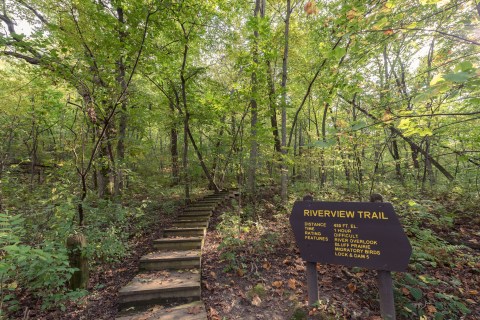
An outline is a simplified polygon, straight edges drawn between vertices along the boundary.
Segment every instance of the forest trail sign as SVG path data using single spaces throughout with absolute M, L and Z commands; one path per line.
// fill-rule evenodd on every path
M 333 202 L 311 201 L 296 201 L 293 207 L 290 222 L 302 257 L 305 261 L 344 265 L 352 267 L 362 267 L 370 269 L 390 271 L 405 271 L 411 255 L 412 248 L 395 213 L 393 206 L 389 203 L 383 202 Z

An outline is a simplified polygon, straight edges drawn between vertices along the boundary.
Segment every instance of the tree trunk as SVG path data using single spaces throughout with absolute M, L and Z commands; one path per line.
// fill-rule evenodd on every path
M 101 142 L 97 155 L 97 185 L 98 197 L 102 199 L 106 197 L 110 194 L 108 185 L 109 183 L 109 174 L 110 170 L 109 168 L 108 151 L 105 142 Z
M 114 159 L 111 160 L 116 162 L 115 172 L 113 172 L 114 195 L 117 196 L 121 193 L 124 187 L 125 172 L 124 172 L 123 168 L 125 156 L 125 141 L 128 117 L 127 119 L 127 97 L 126 99 L 127 83 L 125 78 L 126 72 L 126 68 L 123 55 L 121 54 L 117 61 L 117 82 L 121 91 L 123 94 L 119 111 L 119 126 L 117 148 L 117 161 Z M 127 36 L 126 31 L 123 30 L 124 23 L 125 25 L 123 8 L 119 7 L 117 8 L 118 20 L 120 26 L 117 32 L 119 41 L 123 47 L 125 40 Z
M 186 83 L 185 72 L 189 47 L 188 46 L 188 38 L 184 29 L 185 40 L 186 42 L 184 46 L 183 58 L 181 70 L 180 74 L 181 88 L 182 99 L 184 110 L 184 142 L 183 159 L 184 181 L 185 199 L 185 203 L 190 203 L 190 179 L 188 169 L 188 155 L 189 115 L 186 92 Z M 183 24 L 181 28 L 184 28 Z
M 395 138 L 395 133 L 390 127 L 390 129 L 392 136 L 392 156 L 394 160 L 395 164 L 395 166 L 396 176 L 399 181 L 403 182 L 403 177 L 401 169 L 401 161 L 398 147 L 398 143 L 396 137 Z
M 179 175 L 178 152 L 178 137 L 177 124 L 175 120 L 175 110 L 172 102 L 169 104 L 171 113 L 172 120 L 170 134 L 170 146 L 171 164 L 172 186 L 178 185 L 179 181 Z
M 251 132 L 250 151 L 247 181 L 247 191 L 253 196 L 256 190 L 256 174 L 258 153 L 257 130 L 256 128 L 257 124 L 258 112 L 257 108 L 258 82 L 256 71 L 255 69 L 258 65 L 259 51 L 258 44 L 259 33 L 256 28 L 254 31 L 254 41 L 252 51 L 252 56 L 254 67 L 251 77 L 251 97 L 250 101 L 251 121 L 251 125 L 250 134 Z M 254 17 L 257 20 L 261 9 L 261 0 L 256 0 L 255 2 Z
M 269 94 L 270 113 L 271 111 L 270 118 L 271 124 L 274 141 L 274 149 L 276 153 L 281 153 L 281 143 L 279 135 L 278 123 L 277 118 L 276 94 L 274 79 L 273 71 L 272 69 L 271 62 L 267 61 L 268 74 L 267 77 L 269 88 Z
M 213 178 L 206 165 L 203 159 L 203 157 L 199 149 L 196 144 L 192 134 L 188 126 L 188 122 L 186 122 L 187 130 L 188 135 L 196 153 L 199 160 L 202 168 L 209 182 L 209 186 L 216 192 L 220 191 L 219 190 L 216 184 L 213 179 Z
M 289 32 L 291 9 L 291 1 L 287 0 L 287 4 L 285 21 L 284 42 L 285 40 L 282 67 L 282 114 L 281 118 L 282 126 L 282 153 L 283 155 L 281 169 L 281 198 L 284 205 L 287 201 L 288 191 L 288 170 L 286 162 L 287 150 L 286 148 L 287 144 L 287 116 L 286 112 L 287 104 L 287 91 L 288 69 L 289 40 Z
M 184 134 L 183 141 L 184 144 L 183 149 L 183 172 L 184 180 L 183 178 L 184 185 L 185 199 L 185 203 L 189 204 L 190 200 L 190 185 L 188 169 L 188 115 L 185 115 L 184 120 L 184 131 L 183 136 Z

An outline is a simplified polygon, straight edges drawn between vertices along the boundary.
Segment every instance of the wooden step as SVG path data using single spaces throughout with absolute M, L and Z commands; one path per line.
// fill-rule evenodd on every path
M 218 199 L 223 200 L 227 194 L 224 194 L 220 195 L 213 195 L 207 196 L 201 199 Z
M 192 206 L 213 206 L 213 207 L 217 206 L 222 202 L 220 201 L 210 201 L 202 200 L 194 203 Z
M 207 320 L 207 315 L 204 303 L 200 301 L 196 301 L 188 304 L 184 304 L 177 306 L 169 308 L 165 308 L 164 306 L 155 306 L 146 311 L 142 312 L 131 311 L 122 315 L 115 320 Z
M 181 215 L 177 217 L 177 221 L 184 221 L 188 220 L 193 221 L 202 221 L 206 222 L 209 221 L 210 217 L 210 215 L 207 215 L 201 214 L 199 215 Z
M 180 220 L 173 223 L 173 227 L 179 227 L 196 228 L 194 227 L 201 228 L 208 228 L 208 220 L 193 220 L 189 219 L 191 220 Z
M 212 214 L 212 210 L 197 210 L 195 211 L 185 211 L 180 215 L 197 215 L 210 216 Z
M 220 194 L 213 194 L 203 197 L 203 199 L 222 199 L 229 193 L 224 193 Z
M 140 258 L 140 270 L 154 270 L 177 269 L 187 269 L 200 268 L 201 264 L 201 252 L 200 248 L 195 250 L 185 250 L 165 251 L 161 251 L 150 253 Z
M 190 206 L 184 209 L 184 211 L 213 211 L 215 208 L 215 206 L 201 205 L 197 205 L 199 206 Z
M 163 233 L 165 238 L 172 237 L 179 237 L 200 236 L 205 236 L 206 230 L 206 228 L 172 228 L 168 229 L 164 229 Z
M 153 247 L 158 250 L 182 250 L 201 249 L 203 244 L 203 237 L 179 237 L 177 238 L 165 238 L 154 240 Z
M 127 285 L 119 290 L 118 300 L 120 309 L 124 309 L 130 307 L 154 305 L 160 303 L 164 303 L 187 302 L 200 300 L 201 294 L 200 275 L 198 270 L 189 271 L 187 270 L 183 272 L 169 271 L 161 271 L 146 273 L 140 273 Z

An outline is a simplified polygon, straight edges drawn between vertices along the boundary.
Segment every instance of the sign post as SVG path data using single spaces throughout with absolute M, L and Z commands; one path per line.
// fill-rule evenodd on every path
M 294 203 L 290 221 L 301 256 L 307 263 L 307 283 L 310 304 L 315 303 L 318 299 L 317 275 L 315 266 L 316 262 L 366 268 L 378 271 L 378 282 L 380 290 L 380 298 L 381 312 L 384 319 L 395 319 L 392 282 L 390 271 L 406 271 L 412 250 L 410 244 L 390 203 L 383 203 L 380 195 L 372 195 L 371 202 L 330 202 L 312 201 L 311 197 Z
M 378 270 L 377 273 L 377 282 L 379 289 L 380 311 L 383 319 L 392 320 L 396 319 L 393 290 L 393 283 L 390 271 Z M 379 194 L 372 194 L 370 198 L 370 202 L 383 202 L 383 197 Z

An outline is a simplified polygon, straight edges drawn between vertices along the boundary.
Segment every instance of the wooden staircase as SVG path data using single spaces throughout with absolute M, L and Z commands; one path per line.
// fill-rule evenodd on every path
M 150 253 L 142 257 L 139 265 L 140 273 L 128 284 L 119 290 L 119 303 L 120 313 L 116 320 L 207 320 L 207 315 L 204 304 L 201 300 L 201 251 L 211 215 L 218 207 L 239 193 L 223 191 L 205 197 L 186 208 L 178 217 L 172 228 L 164 229 L 163 238 L 155 240 L 153 246 L 156 251 Z

